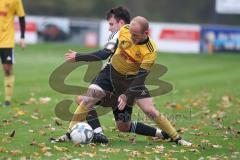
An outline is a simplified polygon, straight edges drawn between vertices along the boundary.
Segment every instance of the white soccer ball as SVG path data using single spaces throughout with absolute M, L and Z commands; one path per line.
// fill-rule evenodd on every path
M 93 131 L 92 127 L 88 124 L 84 122 L 81 122 L 76 124 L 72 127 L 70 135 L 72 141 L 76 144 L 85 144 L 90 143 L 93 138 Z

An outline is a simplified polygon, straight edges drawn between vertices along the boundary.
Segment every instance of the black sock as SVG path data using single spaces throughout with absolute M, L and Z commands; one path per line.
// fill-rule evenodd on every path
M 98 117 L 97 113 L 95 109 L 94 109 L 90 111 L 89 111 L 87 116 L 86 119 L 88 123 L 92 128 L 94 130 L 97 128 L 101 127 L 100 122 L 98 118 Z
M 135 133 L 141 135 L 155 137 L 156 135 L 156 128 L 152 127 L 142 123 L 138 122 L 133 122 L 132 121 L 130 130 L 129 132 Z

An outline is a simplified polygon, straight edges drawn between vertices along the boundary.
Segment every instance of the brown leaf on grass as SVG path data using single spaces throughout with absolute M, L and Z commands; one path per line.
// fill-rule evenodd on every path
M 18 110 L 17 113 L 18 115 L 23 116 L 21 115 L 26 115 L 28 113 L 22 110 Z
M 42 153 L 45 153 L 49 151 L 50 149 L 51 151 L 51 148 L 46 146 L 47 147 L 43 147 L 40 149 Z
M 23 103 L 28 105 L 32 104 L 37 104 L 37 102 L 36 98 L 32 97 L 31 97 L 26 101 Z
M 33 157 L 37 158 L 36 157 L 40 157 L 40 154 L 37 152 L 35 152 L 31 155 L 33 155 Z M 38 159 L 39 159 L 40 158 L 38 158 Z
M 5 120 L 2 120 L 4 126 L 12 124 L 12 121 L 10 120 L 3 119 Z
M 102 155 L 101 159 L 109 159 L 109 156 L 105 155 Z M 80 160 L 80 159 L 79 158 L 79 160 Z
M 212 147 L 215 148 L 222 148 L 222 146 L 217 144 L 212 144 Z
M 17 107 L 13 108 L 13 109 L 17 115 L 15 116 L 20 116 L 28 114 L 27 113 L 27 112 Z
M 43 97 L 39 98 L 39 103 L 42 104 L 48 104 L 51 100 L 51 98 L 49 97 Z
M 229 130 L 227 131 L 230 131 L 232 135 L 234 135 L 236 137 L 240 136 L 240 131 L 239 131 L 233 127 L 231 126 L 230 125 L 227 129 Z
M 60 152 L 68 152 L 69 151 L 68 148 L 64 147 L 59 147 L 55 145 L 54 144 L 54 149 Z
M 130 137 L 129 138 L 129 142 L 132 144 L 136 144 L 136 137 L 134 136 Z
M 48 157 L 50 157 L 54 155 L 50 152 L 45 152 L 44 155 Z
M 17 156 L 19 155 L 23 153 L 22 152 L 21 150 L 13 150 L 9 152 L 12 154 L 10 155 Z
M 46 147 L 46 144 L 44 143 L 40 143 L 36 145 L 39 145 L 37 146 L 41 148 Z
M 153 137 L 147 136 L 146 139 L 150 145 L 151 144 L 153 143 L 151 142 L 162 142 L 167 141 L 162 139 L 163 138 L 157 137 Z
M 99 144 L 103 147 L 106 147 L 110 144 L 101 144 L 103 143 Z
M 52 132 L 56 131 L 56 128 L 52 127 L 52 125 L 50 124 L 46 125 L 43 127 L 46 128 L 50 131 Z
M 172 150 L 168 150 L 169 155 L 170 154 L 177 153 L 180 151 Z M 175 145 L 175 147 L 176 147 L 176 146 Z
M 221 98 L 221 102 L 220 107 L 223 109 L 229 108 L 231 105 L 232 97 L 228 96 L 224 96 Z
M 69 154 L 65 153 L 64 154 L 63 160 L 64 160 L 64 158 L 67 160 L 72 160 L 73 158 L 73 156 Z M 75 159 L 74 158 L 74 160 L 75 160 Z
M 19 120 L 21 124 L 25 125 L 29 125 L 29 122 L 24 120 Z
M 209 140 L 202 139 L 201 142 L 202 143 L 209 143 Z
M 132 151 L 131 153 L 130 151 L 129 157 L 136 158 L 136 157 L 140 157 L 141 155 L 142 154 L 138 151 Z
M 29 157 L 24 156 L 19 159 L 20 160 L 29 160 L 31 158 Z
M 108 148 L 104 149 L 100 149 L 97 151 L 108 153 L 119 153 L 120 151 L 120 149 Z
M 50 149 L 51 151 L 51 148 L 46 146 L 46 144 L 44 143 L 40 143 L 38 144 L 35 140 L 34 138 L 32 142 L 30 145 L 39 147 L 41 152 L 41 153 L 45 153 L 49 151 Z
M 96 152 L 91 153 L 85 152 L 83 152 L 78 155 L 81 157 L 83 157 L 88 156 L 92 158 L 96 156 Z
M 63 125 L 60 121 L 56 120 L 55 121 L 55 125 L 58 126 L 62 126 Z
M 237 120 L 231 123 L 233 125 L 240 125 L 240 120 Z
M 87 144 L 89 147 L 96 148 L 97 145 L 94 143 L 91 143 Z
M 181 106 L 183 105 L 177 104 L 175 105 L 175 109 L 183 109 L 185 107 Z
M 177 132 L 182 134 L 187 131 L 189 130 L 186 128 L 181 127 L 181 128 L 178 129 Z
M 2 139 L 2 143 L 7 143 L 8 144 L 12 142 L 12 138 L 8 136 L 3 138 Z
M 39 119 L 39 117 L 35 115 L 31 115 L 31 118 L 37 120 Z
M 39 129 L 38 134 L 42 136 L 46 136 L 47 135 L 45 131 L 44 130 L 40 130 Z
M 77 143 L 73 145 L 76 147 L 81 147 L 82 148 L 86 146 L 83 144 Z
M 30 145 L 35 146 L 37 145 L 37 143 L 35 139 L 33 139 L 31 143 L 30 144 Z
M 16 132 L 15 131 L 14 129 L 10 134 L 9 137 L 14 137 Z
M 180 110 L 178 109 L 182 109 L 185 107 L 178 103 L 167 102 L 167 104 L 166 102 L 164 106 L 168 108 L 175 109 Z
M 212 115 L 211 118 L 221 119 L 225 117 L 226 116 L 226 112 L 222 111 L 218 111 Z
M 198 153 L 202 153 L 197 149 L 189 149 L 189 151 Z
M 152 152 L 159 153 L 163 152 L 165 147 L 162 145 L 161 146 L 157 146 L 151 149 L 154 151 Z
M 0 148 L 0 153 L 8 152 L 7 151 L 7 150 L 3 148 Z
M 193 98 L 189 99 L 187 99 L 187 104 L 188 102 L 190 106 L 193 107 L 197 107 L 206 108 L 204 107 L 208 106 L 208 104 L 212 97 L 212 95 L 207 92 L 204 92 L 199 95 L 197 95 Z

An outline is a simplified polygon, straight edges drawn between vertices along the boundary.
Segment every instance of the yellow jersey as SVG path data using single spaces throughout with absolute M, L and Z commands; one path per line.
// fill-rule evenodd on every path
M 13 48 L 14 46 L 14 16 L 16 15 L 20 17 L 26 16 L 25 15 L 24 9 L 23 7 L 22 0 L 0 0 L 0 48 Z
M 146 43 L 140 44 L 134 44 L 131 39 L 131 35 L 129 29 L 129 25 L 125 25 L 120 29 L 118 39 L 118 45 L 116 50 L 113 56 L 112 55 L 111 63 L 114 69 L 120 73 L 124 75 L 136 75 L 138 72 L 140 68 L 148 70 L 150 70 L 156 59 L 157 54 L 156 51 L 156 45 L 151 38 L 147 39 Z

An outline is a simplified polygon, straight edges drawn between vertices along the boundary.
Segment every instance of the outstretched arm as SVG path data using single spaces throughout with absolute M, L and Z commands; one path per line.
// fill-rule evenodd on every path
M 25 35 L 25 27 L 26 29 L 25 25 L 26 26 L 25 20 L 25 16 L 21 17 L 19 17 L 20 31 L 20 46 L 21 48 L 25 48 L 25 39 L 24 41 Z
M 77 53 L 77 52 L 70 50 L 65 55 L 65 59 L 68 61 L 76 62 L 79 61 L 84 61 L 88 62 L 93 61 L 98 61 L 107 59 L 109 56 L 113 54 L 112 51 L 111 51 L 107 49 L 102 49 L 104 50 L 101 50 L 94 52 L 86 54 Z

